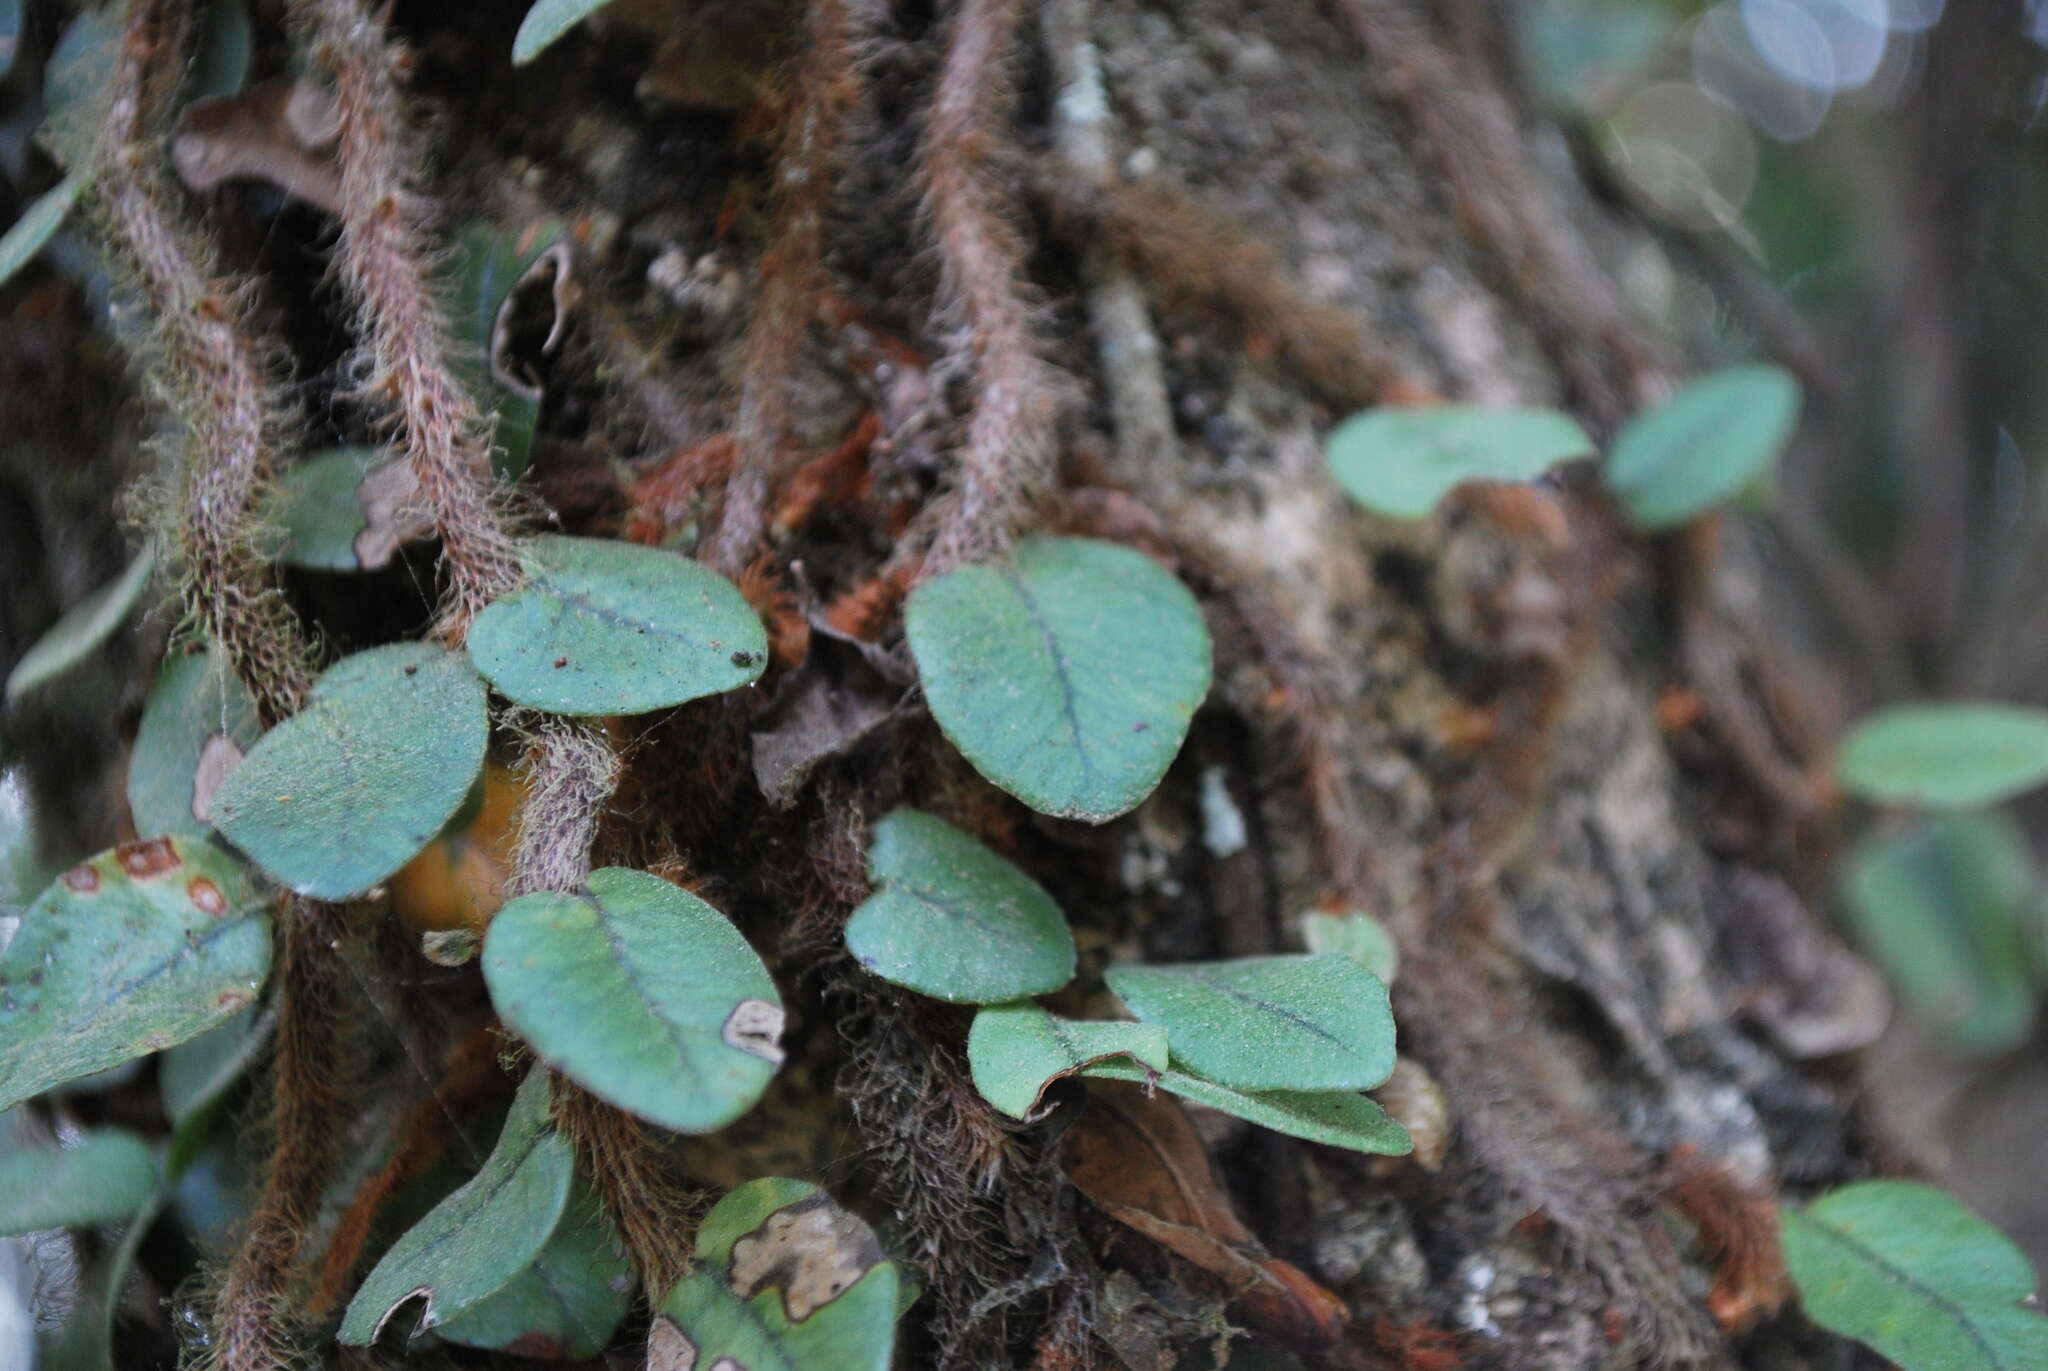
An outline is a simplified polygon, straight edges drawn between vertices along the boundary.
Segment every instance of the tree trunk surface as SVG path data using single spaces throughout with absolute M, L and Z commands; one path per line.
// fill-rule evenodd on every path
M 1860 1114 L 1853 1054 L 1883 1024 L 1883 993 L 1814 908 L 1829 835 L 1801 693 L 1758 632 L 1771 607 L 1733 523 L 1648 540 L 1627 531 L 1583 476 L 1459 491 L 1428 521 L 1397 524 L 1350 506 L 1329 477 L 1321 442 L 1336 419 L 1376 401 L 1565 407 L 1600 438 L 1682 372 L 1687 316 L 1709 297 L 1581 182 L 1567 144 L 1519 97 L 1495 7 L 1471 0 L 1048 0 L 1024 6 L 1004 68 L 1017 93 L 967 155 L 1026 244 L 1034 326 L 1057 412 L 1058 488 L 1032 519 L 1137 544 L 1175 567 L 1201 600 L 1217 645 L 1217 684 L 1166 784 L 1133 815 L 1099 828 L 1037 817 L 972 775 L 901 686 L 897 627 L 867 657 L 814 630 L 806 671 L 893 711 L 879 728 L 762 794 L 763 738 L 810 745 L 780 696 L 691 705 L 625 739 L 627 775 L 596 854 L 694 881 L 768 951 L 793 1008 L 791 1063 L 760 1110 L 724 1135 L 676 1144 L 668 1162 L 707 1187 L 774 1173 L 816 1175 L 894 1234 L 925 1287 L 905 1326 L 904 1365 L 1166 1367 L 1850 1367 L 1858 1355 L 1787 1313 L 1771 1201 L 1895 1165 Z M 1290 1265 L 1302 1288 L 1262 1304 L 1068 1187 L 1058 1159 L 1089 1098 L 1064 1086 L 1046 1123 L 1009 1125 L 964 1082 L 965 1013 L 892 990 L 846 959 L 837 930 L 862 896 L 866 828 L 904 802 L 959 822 L 1022 864 L 1063 903 L 1082 942 L 1082 976 L 1058 1008 L 1105 1010 L 1102 965 L 1300 950 L 1304 911 L 1366 909 L 1396 934 L 1401 1073 L 1381 1098 L 1418 1136 L 1413 1157 L 1365 1159 L 1197 1111 L 1196 1126 L 1252 1250 Z M 572 343 L 551 374 L 536 485 L 572 531 L 618 532 L 639 516 L 708 548 L 719 502 L 648 516 L 647 482 L 735 428 L 734 375 L 757 283 L 769 152 L 741 120 L 798 24 L 750 6 L 618 4 L 532 67 L 495 80 L 513 19 L 460 6 L 399 6 L 429 109 L 440 212 L 564 216 L 580 244 Z M 865 95 L 836 172 L 828 236 L 833 322 L 804 343 L 796 446 L 828 452 L 869 408 L 880 418 L 868 499 L 779 533 L 773 560 L 785 601 L 825 605 L 888 570 L 895 532 L 869 510 L 924 502 L 956 451 L 978 375 L 934 254 L 930 195 L 913 168 L 959 13 L 1004 7 L 900 5 L 861 40 Z M 312 285 L 276 307 L 311 365 L 334 342 Z M 247 232 L 252 265 L 320 251 L 318 220 L 292 210 L 279 240 Z M 346 591 L 296 588 L 348 644 Z

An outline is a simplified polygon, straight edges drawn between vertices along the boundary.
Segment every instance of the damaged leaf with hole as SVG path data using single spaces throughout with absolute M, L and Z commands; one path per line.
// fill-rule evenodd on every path
M 570 1199 L 575 1166 L 569 1145 L 548 1122 L 550 1090 L 547 1072 L 535 1068 L 522 1083 L 490 1156 L 472 1179 L 452 1193 L 394 1243 L 362 1283 L 343 1317 L 338 1339 L 345 1344 L 362 1345 L 375 1341 L 388 1323 L 417 1301 L 422 1302 L 408 1338 L 434 1329 L 479 1306 L 526 1271 L 561 1224 Z
M 695 1268 L 662 1299 L 649 1332 L 647 1371 L 883 1371 L 890 1365 L 898 1309 L 899 1273 L 866 1223 L 808 1182 L 768 1177 L 742 1185 L 719 1202 L 698 1231 Z
M 572 255 L 560 223 L 544 220 L 512 229 L 487 221 L 472 222 L 457 235 L 445 285 L 449 314 L 463 345 L 454 352 L 454 370 L 483 410 L 496 413 L 492 465 L 501 479 L 518 480 L 529 464 L 542 398 L 542 386 L 537 367 L 559 347 L 573 298 Z
M 714 1132 L 752 1108 L 782 1062 L 782 1001 L 763 963 L 730 920 L 703 900 L 649 873 L 609 867 L 593 872 L 582 892 L 538 892 L 515 899 L 497 913 L 485 936 L 481 967 L 495 1008 L 543 1060 L 602 1099 L 664 1127 L 687 1133 Z
M 271 948 L 268 906 L 239 861 L 203 839 L 163 837 L 122 844 L 62 874 L 29 909 L 0 962 L 0 1110 L 47 1088 L 186 1041 L 231 1017 L 254 1002 L 269 972 Z

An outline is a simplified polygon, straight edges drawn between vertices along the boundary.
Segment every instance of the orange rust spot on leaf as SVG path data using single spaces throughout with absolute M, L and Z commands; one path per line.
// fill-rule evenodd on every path
M 172 839 L 166 838 L 154 838 L 120 844 L 115 850 L 118 864 L 131 879 L 140 880 L 160 876 L 183 864 Z
M 217 918 L 227 913 L 228 903 L 218 885 L 206 877 L 197 877 L 187 884 L 187 894 L 194 906 L 207 915 Z
M 62 879 L 66 888 L 75 892 L 88 894 L 98 891 L 100 884 L 100 874 L 89 865 L 79 865 L 66 872 Z

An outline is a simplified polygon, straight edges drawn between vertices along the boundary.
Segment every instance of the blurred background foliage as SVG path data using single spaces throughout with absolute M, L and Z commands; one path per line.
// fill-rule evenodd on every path
M 1765 353 L 1795 370 L 1808 392 L 1808 423 L 1751 526 L 1765 607 L 1803 654 L 1810 678 L 1840 721 L 1899 700 L 1933 697 L 2048 703 L 2048 392 L 2040 379 L 2048 296 L 2048 0 L 1537 0 L 1513 7 L 1520 65 L 1592 183 L 1655 227 L 1677 271 L 1621 266 L 1629 288 L 1720 360 Z M 2035 1168 L 2048 1127 L 2048 1065 L 2039 1013 L 2048 955 L 2039 851 L 2048 813 L 2038 798 L 2016 811 L 1932 822 L 1882 817 L 1840 861 L 1836 899 L 1846 928 L 1889 973 L 1902 1007 L 1869 1073 L 1882 1113 L 1959 1193 L 2041 1259 L 2048 1259 L 2048 1197 Z

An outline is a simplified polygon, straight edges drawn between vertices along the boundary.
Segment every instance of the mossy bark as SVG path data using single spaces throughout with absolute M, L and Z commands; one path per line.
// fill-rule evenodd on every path
M 550 368 L 534 485 L 572 530 L 712 546 L 778 627 L 769 690 L 614 729 L 624 774 L 594 854 L 696 883 L 776 955 L 795 1012 L 790 1065 L 759 1112 L 720 1138 L 627 1149 L 690 1186 L 815 1173 L 896 1233 L 928 1289 L 906 1323 L 905 1364 L 1207 1366 L 1231 1292 L 1102 1215 L 1062 1181 L 1056 1143 L 1079 1101 L 1029 1129 L 998 1120 L 964 1079 L 962 1014 L 882 987 L 845 960 L 836 929 L 861 895 L 865 827 L 898 802 L 934 809 L 1003 848 L 1059 897 L 1081 934 L 1084 974 L 1063 1008 L 1102 1007 L 1098 970 L 1113 957 L 1197 958 L 1299 948 L 1299 914 L 1323 904 L 1376 912 L 1402 944 L 1395 999 L 1420 1158 L 1373 1162 L 1206 1117 L 1200 1125 L 1245 1227 L 1350 1311 L 1334 1341 L 1253 1330 L 1232 1364 L 1367 1367 L 1841 1366 L 1850 1354 L 1782 1314 L 1767 1194 L 1832 1184 L 1884 1163 L 1857 1114 L 1853 1057 L 1880 1013 L 1869 978 L 1810 907 L 1827 833 L 1798 695 L 1761 639 L 1738 527 L 1647 541 L 1627 532 L 1578 472 L 1539 487 L 1461 491 L 1429 522 L 1397 526 L 1349 508 L 1325 472 L 1319 439 L 1349 406 L 1429 400 L 1564 406 L 1601 434 L 1680 371 L 1692 284 L 1578 181 L 1565 142 L 1519 97 L 1496 9 L 1470 0 L 1093 0 L 1093 4 L 841 6 L 655 6 L 621 0 L 528 69 L 507 68 L 512 16 L 457 3 L 399 5 L 414 93 L 433 114 L 425 199 L 438 213 L 567 218 L 579 252 L 574 344 Z M 1021 522 L 1126 539 L 1173 564 L 1201 597 L 1219 648 L 1217 685 L 1166 785 L 1135 814 L 1101 829 L 1037 818 L 971 774 L 902 691 L 898 600 L 925 557 L 1002 545 Z M 321 427 L 351 432 L 321 298 L 265 238 L 232 227 L 273 209 L 241 191 L 215 206 L 277 290 Z M 801 672 L 877 709 L 769 799 L 750 762 Z M 992 56 L 1018 98 L 964 99 L 928 121 L 968 23 L 996 24 Z M 295 586 L 296 604 L 345 638 L 400 615 L 348 603 L 395 587 Z M 776 177 L 830 177 L 831 204 L 796 195 L 801 280 L 760 282 L 778 267 Z M 1029 463 L 1003 491 L 1004 404 L 1021 405 Z M 311 249 L 329 240 L 317 215 L 288 206 L 272 226 Z M 831 138 L 786 137 L 776 118 L 844 119 Z M 836 84 L 828 101 L 778 86 L 780 71 Z M 793 338 L 748 330 L 764 297 Z M 720 533 L 727 479 L 747 503 Z

